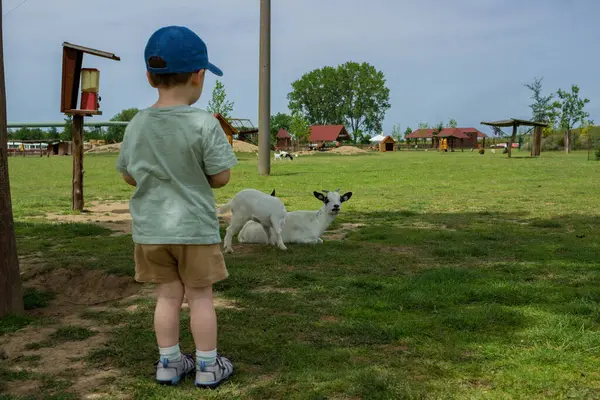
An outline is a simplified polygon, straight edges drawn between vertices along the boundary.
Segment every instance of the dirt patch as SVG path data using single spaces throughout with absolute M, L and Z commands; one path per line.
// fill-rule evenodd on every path
M 236 152 L 252 152 L 257 153 L 258 151 L 258 146 L 255 145 L 251 143 L 249 143 L 242 141 L 237 140 L 233 140 L 233 151 Z
M 340 241 L 344 239 L 350 232 L 358 229 L 365 226 L 365 224 L 359 223 L 343 223 L 340 227 L 334 230 L 326 231 L 322 238 L 330 240 L 335 240 Z
M 93 146 L 91 149 L 86 151 L 85 153 L 117 153 L 120 151 L 121 143 L 118 143 L 114 144 L 110 144 L 97 146 Z
M 329 323 L 336 323 L 341 321 L 342 320 L 338 317 L 330 315 L 325 315 L 320 317 L 320 321 L 322 322 Z
M 294 294 L 298 292 L 298 290 L 294 288 L 281 288 L 269 286 L 264 286 L 253 290 L 253 292 L 258 293 L 277 293 Z
M 27 287 L 33 287 L 47 291 L 57 293 L 57 298 L 55 302 L 76 305 L 82 305 L 87 306 L 110 302 L 122 299 L 133 295 L 140 291 L 142 285 L 136 282 L 133 277 L 111 275 L 99 270 L 72 270 L 61 268 L 62 269 L 52 270 L 34 277 L 27 282 Z
M 116 235 L 131 234 L 131 216 L 129 210 L 129 201 L 120 201 L 118 202 L 100 203 L 94 202 L 83 212 L 79 214 L 62 214 L 50 213 L 46 215 L 47 219 L 55 221 L 81 223 L 94 223 L 114 231 Z
M 328 151 L 328 152 L 336 154 L 348 155 L 369 153 L 367 152 L 369 151 L 352 146 L 342 146 Z
M 45 341 L 58 327 L 72 324 L 74 318 L 60 320 L 59 324 L 47 328 L 30 327 L 10 336 L 0 343 L 10 360 L 10 369 L 14 371 L 26 370 L 38 376 L 49 376 L 64 377 L 71 380 L 70 391 L 83 395 L 91 393 L 93 389 L 103 384 L 110 378 L 114 379 L 118 374 L 117 370 L 104 370 L 95 368 L 84 361 L 90 350 L 100 347 L 109 339 L 108 333 L 96 328 L 90 328 L 95 334 L 87 339 L 79 341 L 71 341 L 33 350 L 28 350 L 28 345 Z M 30 379 L 9 386 L 8 393 L 19 396 L 34 395 L 40 391 L 41 382 L 35 379 Z M 30 359 L 35 356 L 37 360 L 33 364 L 23 360 Z

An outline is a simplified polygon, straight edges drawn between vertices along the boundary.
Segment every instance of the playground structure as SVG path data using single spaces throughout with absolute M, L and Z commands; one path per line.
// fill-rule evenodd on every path
M 534 132 L 532 136 L 531 157 L 535 157 L 540 156 L 541 152 L 542 131 L 544 127 L 549 126 L 545 123 L 511 118 L 511 119 L 492 122 L 481 122 L 481 124 L 491 126 L 497 132 L 502 132 L 500 128 L 505 127 L 513 127 L 509 146 L 507 146 L 507 154 L 508 158 L 511 158 L 513 146 L 517 138 L 517 131 L 519 126 L 528 126 L 533 127 L 524 134 L 528 133 L 534 128 Z

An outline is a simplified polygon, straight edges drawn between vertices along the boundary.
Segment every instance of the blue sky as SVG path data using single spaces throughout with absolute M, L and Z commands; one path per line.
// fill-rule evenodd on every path
M 388 134 L 394 124 L 415 129 L 419 121 L 435 124 L 455 118 L 461 126 L 473 126 L 490 133 L 479 121 L 516 117 L 529 117 L 529 92 L 523 84 L 543 75 L 546 92 L 579 84 L 582 95 L 590 99 L 588 110 L 593 118 L 600 123 L 600 80 L 598 76 L 600 54 L 595 49 L 600 41 L 600 31 L 596 26 L 600 2 L 589 0 L 566 1 L 562 0 L 386 0 L 275 0 L 272 4 L 272 113 L 287 111 L 287 96 L 291 82 L 310 70 L 327 65 L 337 65 L 347 61 L 368 62 L 384 72 L 391 92 L 391 107 L 385 116 L 384 129 Z M 2 0 L 4 15 L 4 44 L 9 121 L 60 121 L 63 117 L 59 112 L 62 42 L 66 41 L 116 53 L 121 57 L 120 63 L 85 55 L 84 65 L 101 69 L 101 105 L 104 115 L 95 120 L 108 119 L 123 108 L 150 106 L 156 97 L 146 81 L 143 60 L 143 51 L 147 38 L 158 28 L 165 25 L 186 25 L 198 33 L 207 43 L 211 60 L 224 70 L 223 80 L 230 100 L 235 102 L 234 116 L 257 121 L 259 32 L 259 0 L 175 0 L 169 3 L 134 0 L 83 2 L 79 0 L 28 0 L 10 13 L 23 0 Z M 197 106 L 205 108 L 217 77 L 208 73 L 204 95 Z

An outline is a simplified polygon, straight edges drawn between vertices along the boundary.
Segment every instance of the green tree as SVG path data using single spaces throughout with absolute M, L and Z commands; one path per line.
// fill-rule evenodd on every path
M 85 136 L 87 139 L 98 140 L 104 139 L 105 135 L 105 132 L 102 127 L 98 126 L 96 126 L 89 129 L 90 130 L 85 130 Z
M 418 129 L 429 129 L 429 124 L 426 122 L 419 122 L 418 125 Z
M 127 126 L 109 126 L 106 132 L 105 138 L 108 143 L 118 143 L 122 142 L 126 127 Z M 136 108 L 130 108 L 123 110 L 112 118 L 111 117 L 111 121 L 131 121 L 136 114 L 139 110 Z
M 359 139 L 359 131 L 367 133 L 379 132 L 382 128 L 382 124 L 386 111 L 390 108 L 389 99 L 389 90 L 386 86 L 384 74 L 368 63 L 349 62 L 335 67 L 327 66 L 307 73 L 292 83 L 293 90 L 288 94 L 289 108 L 292 112 L 301 113 L 310 124 L 343 124 L 348 126 L 355 142 Z
M 405 138 L 412 133 L 412 129 L 409 127 L 408 126 L 404 133 L 404 136 Z
M 289 132 L 291 128 L 292 120 L 293 122 L 293 117 L 287 114 L 283 113 L 278 113 L 270 117 L 270 133 L 271 143 L 276 143 L 276 136 L 280 129 L 284 129 Z
M 390 108 L 389 98 L 390 90 L 386 87 L 386 83 L 384 74 L 373 66 L 364 62 L 360 64 L 355 62 L 347 62 L 337 68 L 338 81 L 341 90 L 340 93 L 343 116 L 345 120 L 349 125 L 352 132 L 359 130 L 368 133 L 380 132 L 386 111 Z
M 568 153 L 571 151 L 571 132 L 574 127 L 575 129 L 576 124 L 583 125 L 585 121 L 585 119 L 589 117 L 589 113 L 584 110 L 585 106 L 590 100 L 586 98 L 579 98 L 579 87 L 576 85 L 571 85 L 571 93 L 560 89 L 557 92 L 559 100 L 553 103 L 553 107 L 557 111 L 559 126 L 564 132 L 564 144 L 565 152 Z
M 538 122 L 542 122 L 554 125 L 556 118 L 556 113 L 553 101 L 555 95 L 552 93 L 546 96 L 542 96 L 542 82 L 543 78 L 534 78 L 533 82 L 525 85 L 532 93 L 531 98 L 534 102 L 528 106 L 532 109 L 532 120 Z
M 337 69 L 331 66 L 327 66 L 307 73 L 291 84 L 293 90 L 287 96 L 289 102 L 288 107 L 293 114 L 298 113 L 302 114 L 307 121 L 312 124 L 322 125 L 333 124 L 344 124 L 344 119 L 341 110 L 341 97 L 339 91 L 339 86 Z
M 46 133 L 47 138 L 51 140 L 58 140 L 60 137 L 60 133 L 56 127 L 51 127 Z
M 433 135 L 437 135 L 442 132 L 443 128 L 444 130 L 444 124 L 442 120 L 433 130 Z
M 65 125 L 61 134 L 60 137 L 61 140 L 69 141 L 72 140 L 72 117 L 71 115 L 67 115 L 64 119 L 65 123 Z
M 292 115 L 292 120 L 290 126 L 290 133 L 293 134 L 296 140 L 305 142 L 308 140 L 310 132 L 310 125 L 308 121 L 302 114 L 298 112 L 294 112 Z
M 451 128 L 455 128 L 458 127 L 458 123 L 457 123 L 456 119 L 453 118 L 449 120 L 447 127 Z
M 213 114 L 220 114 L 226 118 L 230 118 L 233 110 L 234 103 L 227 100 L 226 92 L 224 85 L 221 81 L 217 80 L 214 89 L 213 87 L 212 97 L 207 106 L 207 111 Z
M 391 136 L 397 141 L 403 140 L 402 139 L 402 133 L 400 125 L 395 125 L 397 124 L 393 125 L 392 130 Z

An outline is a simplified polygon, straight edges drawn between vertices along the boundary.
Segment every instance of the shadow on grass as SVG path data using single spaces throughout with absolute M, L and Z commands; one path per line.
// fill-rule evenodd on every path
M 539 396 L 550 391 L 555 395 L 569 393 L 598 393 L 597 357 L 600 326 L 600 241 L 599 218 L 573 215 L 534 220 L 524 213 L 479 213 L 425 214 L 402 211 L 390 213 L 369 213 L 345 215 L 335 223 L 359 222 L 367 225 L 349 233 L 346 239 L 317 246 L 290 245 L 286 253 L 270 246 L 234 246 L 239 252 L 226 256 L 230 278 L 215 285 L 219 295 L 235 301 L 236 308 L 219 308 L 219 349 L 234 360 L 238 373 L 236 378 L 249 398 L 279 398 L 290 393 L 303 393 L 294 398 L 321 398 L 344 395 L 371 398 L 429 397 L 433 393 L 471 396 L 483 389 L 499 396 Z M 89 267 L 133 275 L 131 237 L 112 237 L 107 229 L 78 225 L 16 224 L 21 252 L 43 251 L 51 261 L 66 255 L 65 267 L 79 259 L 89 260 Z M 129 325 L 118 327 L 111 341 L 90 354 L 91 362 L 121 367 L 141 382 L 151 381 L 156 350 L 152 324 L 152 304 L 149 300 L 128 317 Z M 185 314 L 182 320 L 182 348 L 194 349 L 188 327 L 189 319 Z M 99 314 L 89 318 L 108 318 Z M 267 384 L 274 378 L 279 384 Z

